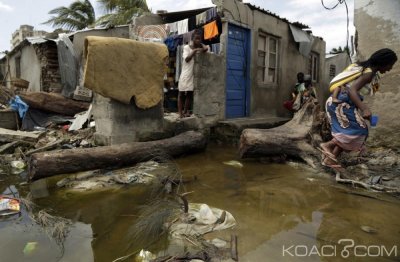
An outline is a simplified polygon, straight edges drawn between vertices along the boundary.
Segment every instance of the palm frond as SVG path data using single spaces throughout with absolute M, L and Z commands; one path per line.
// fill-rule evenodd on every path
M 96 23 L 103 26 L 111 26 L 127 24 L 131 20 L 133 16 L 142 14 L 149 11 L 146 0 L 99 0 L 99 1 L 103 8 L 108 14 L 105 15 L 99 18 Z
M 77 0 L 69 5 L 68 7 L 64 7 L 64 6 L 56 8 L 48 12 L 50 15 L 54 15 L 48 20 L 42 24 L 50 24 L 54 27 L 60 27 L 69 30 L 78 30 L 86 28 L 95 23 L 95 12 L 93 7 L 89 0 Z

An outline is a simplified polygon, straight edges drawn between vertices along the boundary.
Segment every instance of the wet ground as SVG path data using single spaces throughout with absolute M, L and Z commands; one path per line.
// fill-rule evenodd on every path
M 242 161 L 243 167 L 225 165 L 223 162 L 237 159 L 236 149 L 223 146 L 209 146 L 206 152 L 181 158 L 176 160 L 183 177 L 190 179 L 196 176 L 197 180 L 184 186 L 187 191 L 194 191 L 188 198 L 190 202 L 203 203 L 229 211 L 237 221 L 237 227 L 222 232 L 218 236 L 227 240 L 235 233 L 238 237 L 238 249 L 240 261 L 345 261 L 346 250 L 350 251 L 350 261 L 398 261 L 400 249 L 400 200 L 383 194 L 351 189 L 335 183 L 329 175 L 316 173 L 307 167 L 296 164 L 269 164 L 256 161 Z M 24 196 L 31 191 L 38 209 L 48 209 L 51 214 L 71 219 L 74 223 L 71 227 L 62 252 L 59 246 L 49 239 L 40 227 L 33 223 L 24 209 L 20 216 L 0 220 L 0 261 L 112 261 L 117 258 L 143 248 L 134 239 L 133 225 L 139 214 L 139 207 L 148 201 L 149 193 L 145 186 L 125 186 L 120 188 L 91 192 L 75 192 L 65 189 L 55 189 L 54 184 L 59 178 L 38 181 L 31 185 L 20 185 L 24 180 L 22 175 L 1 176 L 0 188 L 1 192 L 18 194 Z M 162 256 L 166 241 L 162 239 L 157 243 L 145 248 Z M 28 242 L 37 242 L 32 252 L 22 252 Z M 361 255 L 375 255 L 375 257 L 355 257 L 353 248 L 358 245 L 367 246 L 354 251 Z M 398 253 L 395 258 L 394 245 Z M 389 252 L 390 256 L 381 257 Z M 206 238 L 213 238 L 213 233 Z M 376 246 L 368 249 L 372 245 Z

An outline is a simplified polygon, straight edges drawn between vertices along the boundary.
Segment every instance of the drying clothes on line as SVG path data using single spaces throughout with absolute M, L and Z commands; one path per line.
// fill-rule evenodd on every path
M 168 31 L 169 35 L 173 35 L 178 33 L 178 22 L 173 22 L 175 23 L 171 23 L 167 24 Z
M 211 52 L 216 54 L 220 54 L 221 48 L 221 44 L 219 43 L 215 44 L 212 44 L 210 50 Z
M 217 12 L 217 8 L 215 7 L 214 7 L 206 11 L 206 22 L 210 21 L 211 20 L 212 20 L 218 16 Z
M 182 70 L 183 56 L 183 45 L 181 45 L 177 47 L 176 56 L 176 63 L 175 78 L 175 82 L 179 82 L 179 78 Z
M 206 23 L 207 19 L 207 11 L 204 12 L 197 15 L 196 16 L 196 25 L 198 26 Z
M 183 35 L 174 35 L 176 36 L 171 36 L 165 39 L 164 42 L 170 52 L 175 52 L 178 46 L 183 44 Z
M 203 27 L 204 31 L 204 40 L 212 39 L 213 38 L 219 35 L 218 27 L 217 25 L 217 21 L 213 21 L 213 22 L 207 24 Z
M 185 19 L 177 22 L 178 30 L 178 34 L 183 34 L 189 31 L 188 26 L 188 19 Z

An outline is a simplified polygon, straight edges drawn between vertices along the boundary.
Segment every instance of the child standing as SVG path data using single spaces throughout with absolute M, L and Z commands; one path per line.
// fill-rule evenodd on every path
M 193 59 L 196 53 L 208 52 L 208 48 L 202 44 L 203 34 L 201 30 L 195 30 L 192 35 L 192 41 L 189 45 L 185 45 L 183 51 L 183 58 L 182 71 L 179 80 L 178 87 L 179 91 L 178 98 L 178 111 L 181 118 L 190 116 L 190 110 L 193 99 L 194 80 L 193 71 L 194 65 L 194 61 Z

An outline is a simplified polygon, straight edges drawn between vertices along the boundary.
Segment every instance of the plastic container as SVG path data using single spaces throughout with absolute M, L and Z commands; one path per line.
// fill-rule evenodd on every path
M 371 122 L 371 127 L 375 127 L 377 125 L 378 121 L 378 116 L 376 115 L 372 115 L 371 117 L 370 124 Z

